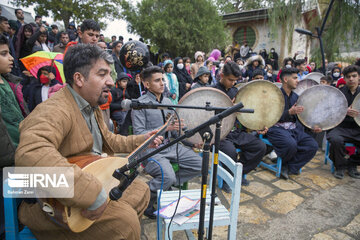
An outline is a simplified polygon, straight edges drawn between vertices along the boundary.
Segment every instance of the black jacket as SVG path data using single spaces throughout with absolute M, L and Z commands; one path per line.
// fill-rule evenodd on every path
M 122 110 L 121 103 L 124 99 L 130 99 L 130 95 L 128 94 L 127 89 L 124 89 L 115 87 L 111 89 L 112 98 L 112 102 L 110 104 L 110 110 L 111 114 L 115 111 L 117 111 Z
M 116 54 L 113 53 L 112 56 L 114 60 L 114 65 L 117 75 L 117 76 L 122 72 L 124 72 L 124 68 L 119 59 L 116 55 Z
M 30 111 L 32 111 L 36 106 L 42 102 L 41 90 L 43 85 L 38 80 L 36 83 L 32 84 L 29 88 L 28 106 Z M 51 81 L 49 86 L 51 87 L 57 84 L 61 84 L 60 82 L 55 79 L 51 80 Z
M 174 59 L 174 70 L 173 72 L 177 77 L 179 85 L 179 99 L 187 92 L 191 89 L 186 90 L 186 83 L 188 83 L 191 85 L 193 82 L 193 80 L 186 70 L 185 65 L 184 65 L 183 69 L 178 69 L 177 67 L 178 61 L 182 58 L 178 57 Z

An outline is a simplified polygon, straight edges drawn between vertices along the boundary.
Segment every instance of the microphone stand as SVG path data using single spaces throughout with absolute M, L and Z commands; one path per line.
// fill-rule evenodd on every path
M 201 194 L 200 217 L 199 227 L 198 231 L 199 235 L 199 239 L 203 239 L 204 229 L 204 222 L 206 199 L 206 186 L 208 171 L 210 144 L 212 137 L 212 133 L 209 126 L 216 123 L 217 128 L 219 128 L 218 133 L 218 145 L 220 138 L 220 124 L 222 119 L 236 112 L 252 113 L 255 111 L 252 109 L 245 109 L 239 110 L 244 107 L 241 102 L 229 108 L 214 116 L 207 121 L 192 129 L 185 131 L 183 135 L 178 137 L 174 140 L 165 145 L 156 149 L 150 153 L 123 166 L 124 167 L 119 168 L 114 171 L 113 176 L 120 181 L 120 184 L 112 189 L 109 194 L 110 200 L 117 200 L 121 197 L 122 193 L 133 180 L 137 175 L 136 171 L 132 172 L 128 175 L 124 173 L 136 167 L 137 165 L 167 148 L 183 140 L 192 136 L 198 132 L 200 132 L 202 137 L 205 141 L 204 148 L 202 168 L 202 185 Z M 214 188 L 214 182 L 213 185 Z
M 208 232 L 208 239 L 210 240 L 212 239 L 213 221 L 214 216 L 215 198 L 217 197 L 216 190 L 217 176 L 218 160 L 218 156 L 220 144 L 221 123 L 221 122 L 222 121 L 220 121 L 216 123 L 215 137 L 215 148 L 214 155 L 213 170 L 212 168 L 213 173 L 211 195 L 210 210 L 210 214 Z

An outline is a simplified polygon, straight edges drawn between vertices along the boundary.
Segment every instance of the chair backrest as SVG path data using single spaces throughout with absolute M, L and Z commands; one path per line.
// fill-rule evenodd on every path
M 217 175 L 221 177 L 229 186 L 232 190 L 231 202 L 230 209 L 230 216 L 231 222 L 235 223 L 235 229 L 236 227 L 240 198 L 241 187 L 242 173 L 243 167 L 240 162 L 235 162 L 227 155 L 219 150 L 218 158 L 218 162 L 219 162 L 217 171 Z M 212 185 L 213 167 L 211 167 L 211 172 L 209 185 L 211 190 Z M 224 164 L 231 172 L 230 174 L 223 166 Z M 214 154 L 212 154 L 212 164 L 214 161 Z

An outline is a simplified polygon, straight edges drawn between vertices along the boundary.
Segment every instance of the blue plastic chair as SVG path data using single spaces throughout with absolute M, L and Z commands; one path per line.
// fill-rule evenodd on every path
M 327 139 L 326 143 L 326 147 L 325 154 L 324 164 L 326 165 L 329 160 L 331 167 L 331 173 L 334 173 L 335 169 L 333 161 L 331 160 L 329 156 L 330 147 L 330 143 Z M 345 147 L 354 147 L 355 145 L 351 143 L 345 143 Z
M 214 210 L 214 226 L 224 226 L 228 225 L 228 239 L 233 240 L 237 239 L 236 233 L 237 229 L 238 210 L 239 208 L 241 187 L 242 169 L 242 163 L 236 163 L 228 156 L 219 150 L 219 154 L 218 158 L 219 162 L 227 166 L 233 174 L 233 176 L 219 164 L 217 173 L 229 186 L 232 190 L 231 203 L 229 212 L 220 202 L 217 197 L 215 201 L 216 204 Z M 185 230 L 188 237 L 188 239 L 196 239 L 192 233 L 191 229 L 197 229 L 199 222 L 199 213 L 181 225 L 172 222 L 169 232 L 171 239 L 173 231 Z M 162 193 L 160 201 L 158 203 L 161 208 L 169 204 L 178 199 L 178 191 L 166 191 Z M 164 232 L 165 234 L 165 239 L 168 240 L 168 233 L 167 231 L 170 223 L 170 219 L 166 219 L 160 218 L 160 237 L 161 239 Z M 181 196 L 186 196 L 192 199 L 200 199 L 201 189 L 194 189 L 192 190 L 185 190 L 181 192 Z M 213 169 L 211 169 L 209 189 L 207 189 L 206 202 L 208 205 L 210 202 L 210 197 L 212 182 Z M 209 216 L 210 208 L 206 208 L 205 217 L 205 228 L 209 223 Z M 213 153 L 212 162 L 214 161 L 214 155 Z
M 17 210 L 16 198 L 4 198 L 4 202 L 5 222 L 5 234 L 6 240 L 21 240 L 32 239 L 36 239 L 29 229 L 25 226 L 23 230 L 19 233 L 19 228 Z M 7 182 L 7 180 L 5 180 L 4 189 L 2 190 L 7 192 L 9 188 Z
M 282 162 L 282 158 L 278 156 L 276 164 L 268 164 L 262 161 L 260 162 L 258 166 L 261 166 L 275 172 L 277 177 L 280 177 L 281 171 Z M 268 139 L 264 138 L 263 135 L 260 134 L 259 137 L 266 145 L 273 146 Z
M 223 179 L 219 176 L 217 176 L 218 187 L 221 189 L 223 186 Z M 247 175 L 245 174 L 243 174 L 242 178 L 246 180 Z M 241 152 L 241 149 L 236 149 L 237 154 L 238 153 Z M 221 163 L 218 164 L 221 165 Z

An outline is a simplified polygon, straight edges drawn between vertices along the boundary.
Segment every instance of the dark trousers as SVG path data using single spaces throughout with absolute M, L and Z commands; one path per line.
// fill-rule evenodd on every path
M 271 127 L 268 132 L 267 136 L 269 140 L 272 144 L 275 150 L 276 154 L 282 158 L 282 165 L 288 167 L 289 172 L 294 173 L 298 171 L 315 156 L 318 146 L 317 142 L 312 137 L 305 133 L 303 129 L 299 127 L 291 130 L 287 130 L 281 127 Z
M 266 145 L 258 138 L 253 135 L 240 130 L 234 130 L 236 131 L 230 132 L 226 138 L 220 142 L 220 150 L 226 154 L 230 157 L 236 162 L 237 160 L 237 154 L 236 150 L 237 148 L 241 149 L 240 157 L 240 161 L 243 165 L 243 174 L 248 174 L 251 170 L 255 169 L 260 162 L 264 156 L 266 151 Z
M 360 145 L 360 128 L 349 128 L 337 127 L 327 132 L 327 138 L 331 145 L 330 148 L 330 159 L 334 162 L 335 168 L 339 170 L 344 169 L 348 166 L 353 166 L 360 165 L 360 156 L 359 151 L 350 157 L 349 162 L 344 158 L 346 153 L 344 143 L 346 142 L 355 144 L 358 148 Z

